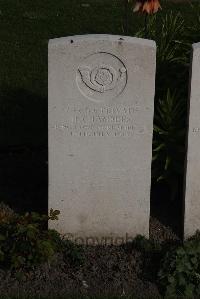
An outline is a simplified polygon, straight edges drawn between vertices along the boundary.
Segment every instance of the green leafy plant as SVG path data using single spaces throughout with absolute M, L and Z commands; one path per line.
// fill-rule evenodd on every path
M 171 11 L 165 15 L 160 17 L 160 16 L 156 14 L 148 17 L 147 26 L 148 38 L 154 40 L 157 46 L 157 64 L 160 68 L 162 64 L 166 65 L 168 63 L 181 62 L 185 60 L 184 53 L 182 50 L 182 45 L 184 42 L 184 35 L 183 35 L 185 28 L 184 24 L 184 20 L 180 13 L 173 14 L 175 13 Z M 145 38 L 145 29 L 144 26 L 141 30 L 136 33 L 136 37 Z M 165 75 L 166 78 L 166 74 Z
M 181 53 L 180 49 L 182 49 L 182 45 L 184 42 L 183 35 L 185 27 L 184 24 L 184 20 L 181 14 L 179 13 L 175 14 L 171 10 L 170 13 L 165 15 L 161 19 L 161 25 L 159 28 L 159 34 L 154 32 L 154 37 L 158 46 L 158 51 L 157 56 L 158 64 L 165 62 L 171 63 L 178 62 L 182 62 L 184 59 L 184 53 Z M 181 54 L 180 56 L 177 54 Z
M 0 263 L 2 267 L 17 268 L 28 268 L 36 265 L 43 262 L 48 261 L 54 256 L 55 252 L 59 250 L 60 234 L 53 230 L 48 230 L 45 228 L 48 220 L 56 220 L 59 213 L 59 211 L 50 210 L 50 215 L 40 215 L 34 212 L 23 215 L 13 214 L 13 216 L 6 219 L 4 218 L 0 223 Z
M 189 72 L 189 58 L 188 45 L 185 39 L 185 23 L 181 14 L 170 11 L 164 15 L 157 14 L 148 17 L 147 30 L 149 39 L 155 40 L 157 47 L 156 89 L 155 100 L 154 127 L 153 150 L 152 175 L 154 181 L 157 182 L 163 180 L 167 183 L 171 191 L 171 199 L 175 198 L 182 180 L 185 155 L 185 142 L 187 111 L 187 98 L 188 94 L 186 82 L 188 82 Z M 145 33 L 145 28 L 143 28 L 135 35 L 139 37 L 144 37 Z
M 191 239 L 186 241 L 182 246 L 178 246 L 168 251 L 161 263 L 161 268 L 158 274 L 159 282 L 165 293 L 165 295 L 171 297 L 184 296 L 187 298 L 193 298 L 196 296 L 200 296 L 200 236 L 198 232 L 197 235 Z
M 158 243 L 152 240 L 147 239 L 142 236 L 137 236 L 133 241 L 131 245 L 132 247 L 142 253 L 143 261 L 143 270 L 141 274 L 144 280 L 144 277 L 158 285 L 162 294 L 167 298 L 200 298 L 200 232 L 197 232 L 194 236 L 187 240 L 183 243 L 177 240 L 170 240 L 162 243 Z
M 185 141 L 186 119 L 186 99 L 178 95 L 176 91 L 172 94 L 168 88 L 165 98 L 157 100 L 155 107 L 154 126 L 153 154 L 152 171 L 152 177 L 158 181 L 164 180 L 168 183 L 171 189 L 171 193 L 172 199 L 175 195 L 177 190 L 177 186 L 178 182 L 177 177 L 181 177 L 184 168 L 185 148 Z
M 190 52 L 191 45 L 192 43 L 196 43 L 200 41 L 200 3 L 196 2 L 195 4 L 191 2 L 190 5 L 192 9 L 193 14 L 192 12 L 193 23 L 191 27 L 191 25 L 187 26 L 187 27 L 184 33 L 184 38 L 186 41 L 187 51 Z
M 14 211 L 2 201 L 0 203 L 0 223 L 7 222 L 14 216 Z
M 47 230 L 47 224 L 49 220 L 57 220 L 60 213 L 58 210 L 50 210 L 49 216 L 47 215 L 41 215 L 34 212 L 21 215 L 12 212 L 4 206 L 0 210 L 0 266 L 6 268 L 15 269 L 28 269 L 44 262 L 48 262 L 52 260 L 56 252 L 63 252 L 64 258 L 74 264 L 80 264 L 82 261 L 82 252 L 78 246 L 67 240 L 64 240 L 56 230 Z

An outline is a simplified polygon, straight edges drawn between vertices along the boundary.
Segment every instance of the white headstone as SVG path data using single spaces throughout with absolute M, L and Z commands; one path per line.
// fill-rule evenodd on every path
M 130 37 L 103 35 L 86 35 L 55 39 L 49 41 L 49 208 L 60 210 L 59 220 L 51 223 L 49 227 L 57 229 L 61 234 L 67 234 L 74 239 L 85 240 L 88 236 L 98 241 L 106 237 L 114 238 L 112 239 L 133 237 L 139 234 L 149 236 L 150 193 L 152 145 L 153 117 L 156 59 L 156 45 L 153 41 Z
M 197 44 L 193 44 L 193 54 L 191 68 L 191 74 L 190 97 L 190 103 L 188 137 L 188 145 L 186 165 L 186 176 L 185 199 L 185 206 L 184 229 L 184 234 L 185 238 L 189 237 L 194 234 L 195 234 L 196 230 L 200 230 L 200 43 L 195 43 Z

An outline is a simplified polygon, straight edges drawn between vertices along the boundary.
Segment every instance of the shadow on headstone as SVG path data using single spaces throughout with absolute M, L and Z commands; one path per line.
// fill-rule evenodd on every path
M 43 212 L 47 212 L 48 184 L 48 165 L 47 162 L 48 158 L 47 107 L 47 98 L 43 98 L 26 90 L 21 89 L 13 90 L 8 86 L 0 87 L 0 176 L 0 200 L 6 203 L 17 212 L 34 211 Z

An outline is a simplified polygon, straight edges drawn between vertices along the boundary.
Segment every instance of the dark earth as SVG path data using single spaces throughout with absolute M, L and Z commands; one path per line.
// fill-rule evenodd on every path
M 155 282 L 154 276 L 149 275 L 148 278 L 145 268 L 148 264 L 148 260 L 145 259 L 143 253 L 135 249 L 130 245 L 113 246 L 83 246 L 83 264 L 79 266 L 72 265 L 64 259 L 62 254 L 55 255 L 53 262 L 44 264 L 33 270 L 25 273 L 17 272 L 17 277 L 15 272 L 0 270 L 0 296 L 13 296 L 17 294 L 21 296 L 26 295 L 46 297 L 53 296 L 62 296 L 67 294 L 74 295 L 116 295 L 120 296 L 127 295 L 134 295 L 140 298 L 157 298 L 161 297 L 159 290 Z M 150 224 L 151 232 L 151 238 L 161 242 L 165 239 L 178 239 L 178 237 L 172 232 L 170 228 L 163 225 L 155 218 L 151 218 Z
M 147 298 L 159 296 L 159 291 L 157 286 L 153 277 L 147 277 L 143 266 L 146 262 L 142 253 L 129 245 L 125 246 L 84 246 L 84 263 L 80 266 L 72 265 L 65 261 L 61 254 L 57 255 L 52 263 L 42 265 L 36 269 L 21 276 L 19 271 L 16 279 L 15 272 L 0 270 L 0 296 L 21 294 L 46 296 L 63 295 L 67 293 L 80 295 L 81 294 L 91 295 L 98 294 L 124 295 L 133 294 Z M 46 148 L 35 148 L 26 145 L 22 146 L 6 148 L 5 151 L 1 148 L 0 157 L 1 168 L 0 171 L 0 198 L 14 210 L 20 213 L 27 211 L 36 211 L 42 213 L 47 213 L 48 183 L 48 156 Z M 150 239 L 160 242 L 171 240 L 178 240 L 181 236 L 181 232 L 180 228 L 182 219 L 180 206 L 181 200 L 169 201 L 169 189 L 163 184 L 152 186 L 150 233 Z
M 53 262 L 44 264 L 34 270 L 25 273 L 0 270 L 0 297 L 4 295 L 15 295 L 20 294 L 46 296 L 45 297 L 63 295 L 67 293 L 80 295 L 99 294 L 123 295 L 134 294 L 139 297 L 153 298 L 160 296 L 160 291 L 157 286 L 154 275 L 147 275 L 145 268 L 148 263 L 143 253 L 130 245 L 124 246 L 84 246 L 84 263 L 80 266 L 75 266 L 66 261 L 61 254 L 56 255 Z M 47 213 L 48 201 L 48 176 L 47 119 L 47 100 L 39 97 L 38 101 L 34 101 L 35 96 L 20 92 L 18 96 L 10 96 L 13 100 L 7 110 L 3 108 L 1 118 L 0 127 L 4 133 L 4 137 L 1 133 L 0 160 L 0 201 L 4 202 L 17 212 L 36 211 L 42 213 Z M 179 240 L 182 235 L 182 192 L 180 191 L 175 200 L 171 202 L 169 189 L 164 183 L 152 185 L 151 202 L 150 239 L 160 243 L 172 240 Z M 191 3 L 190 0 L 165 0 L 178 3 L 183 2 Z M 15 103 L 15 97 L 20 99 L 20 104 Z M 37 79 L 38 90 L 42 80 Z M 9 97 L 4 99 L 6 104 L 10 103 Z M 7 141 L 12 140 L 12 145 Z

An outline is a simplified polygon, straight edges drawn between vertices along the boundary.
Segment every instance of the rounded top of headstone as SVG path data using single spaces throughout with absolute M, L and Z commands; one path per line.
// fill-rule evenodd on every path
M 65 43 L 74 45 L 77 41 L 79 43 L 88 41 L 89 42 L 94 42 L 98 40 L 99 41 L 106 41 L 122 43 L 129 43 L 154 48 L 156 48 L 156 44 L 155 41 L 147 39 L 140 38 L 127 36 L 114 35 L 102 34 L 90 34 L 86 35 L 77 35 L 52 39 L 49 40 L 49 47 L 50 47 L 56 44 L 57 45 L 67 44 Z
M 193 50 L 200 49 L 200 42 L 192 44 L 192 46 Z

